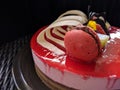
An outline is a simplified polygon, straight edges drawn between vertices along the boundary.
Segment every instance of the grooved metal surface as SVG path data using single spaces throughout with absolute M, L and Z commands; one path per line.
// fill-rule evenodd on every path
M 28 35 L 30 36 L 26 36 L 21 38 L 20 39 L 5 43 L 4 44 L 0 46 L 0 90 L 14 90 L 16 89 L 15 86 L 12 75 L 12 71 L 11 71 L 13 63 L 13 59 L 17 53 L 24 45 L 29 43 L 30 41 L 31 35 Z

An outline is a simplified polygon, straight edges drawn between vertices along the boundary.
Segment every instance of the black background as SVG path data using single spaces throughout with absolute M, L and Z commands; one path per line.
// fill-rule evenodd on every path
M 91 5 L 92 7 L 92 11 L 101 12 L 106 11 L 107 13 L 107 19 L 110 23 L 111 25 L 120 27 L 120 6 L 120 0 L 0 0 L 0 43 L 2 42 L 6 42 L 11 41 L 26 35 L 32 33 L 36 32 L 39 28 L 45 25 L 49 24 L 55 20 L 59 15 L 68 10 L 72 9 L 76 9 L 81 10 L 87 14 L 87 9 L 88 5 Z

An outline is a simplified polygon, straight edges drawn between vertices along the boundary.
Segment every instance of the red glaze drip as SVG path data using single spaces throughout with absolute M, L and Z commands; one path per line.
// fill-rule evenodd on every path
M 118 79 L 119 78 L 112 77 L 114 78 L 108 77 L 108 79 L 107 83 L 106 88 L 110 90 L 114 87 L 115 84 Z
M 61 79 L 61 83 L 63 81 L 64 77 L 64 71 L 62 71 L 61 74 L 62 74 Z
M 112 89 L 113 87 L 118 79 L 119 78 L 115 78 L 111 86 Z
M 106 88 L 110 89 L 111 86 L 110 86 L 112 79 L 110 78 L 109 77 L 107 83 Z
M 47 63 L 46 67 L 48 67 L 46 69 L 48 70 L 46 70 L 48 74 L 50 72 L 50 68 L 51 68 Z

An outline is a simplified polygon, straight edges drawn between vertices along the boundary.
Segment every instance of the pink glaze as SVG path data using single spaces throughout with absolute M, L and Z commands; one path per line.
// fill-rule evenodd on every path
M 80 90 L 109 90 L 120 89 L 120 78 L 117 78 L 119 77 L 115 75 L 111 75 L 98 71 L 96 71 L 96 63 L 85 63 L 79 62 L 79 63 L 73 60 L 67 56 L 66 55 L 66 54 L 61 55 L 57 55 L 49 50 L 43 47 L 37 43 L 36 39 L 38 35 L 45 27 L 36 32 L 32 38 L 31 43 L 31 47 L 33 58 L 35 63 L 42 72 L 47 76 L 53 80 L 59 83 L 68 87 Z M 115 33 L 117 31 L 113 30 L 114 31 L 110 30 L 112 31 L 110 32 L 114 32 L 114 34 L 113 33 L 111 34 L 111 38 L 115 38 L 115 37 L 119 32 L 120 31 L 119 29 L 118 33 Z M 116 38 L 119 38 L 119 34 L 118 37 Z M 114 29 L 114 27 L 112 28 Z

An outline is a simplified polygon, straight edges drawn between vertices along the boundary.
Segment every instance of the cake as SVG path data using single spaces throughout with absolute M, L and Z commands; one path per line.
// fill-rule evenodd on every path
M 103 31 L 102 26 L 99 27 L 99 30 L 96 31 L 94 27 L 91 27 L 91 24 L 87 22 L 89 21 L 93 21 L 95 20 L 88 19 L 86 15 L 82 11 L 74 10 L 70 10 L 59 16 L 53 23 L 48 26 L 44 26 L 44 27 L 39 29 L 33 36 L 31 40 L 31 49 L 35 67 L 36 71 L 37 74 L 40 78 L 50 89 L 55 90 L 119 90 L 120 88 L 120 29 L 116 27 L 112 26 L 109 25 L 108 22 L 105 23 L 107 28 L 109 32 Z

